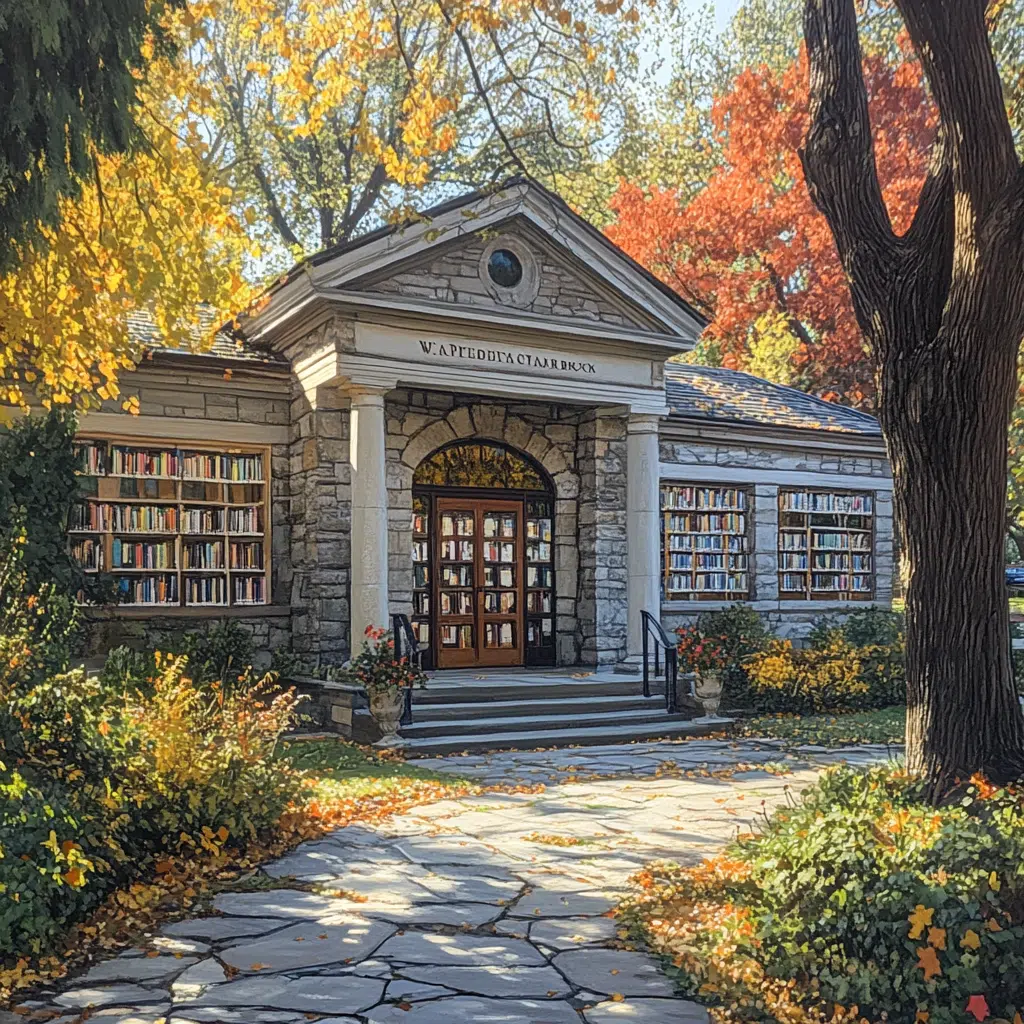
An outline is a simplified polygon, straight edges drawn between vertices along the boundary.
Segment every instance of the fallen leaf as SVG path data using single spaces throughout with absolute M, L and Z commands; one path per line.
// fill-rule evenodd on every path
M 914 939 L 920 938 L 924 934 L 924 929 L 932 924 L 934 913 L 934 908 L 927 908 L 922 905 L 918 904 L 913 912 L 908 918 L 911 927 L 909 933 L 909 938 Z
M 960 945 L 963 948 L 977 950 L 981 944 L 980 938 L 976 932 L 972 930 L 967 930 L 961 940 Z
M 966 1012 L 972 1014 L 978 1022 L 983 1022 L 989 1017 L 989 1007 L 984 995 L 972 995 L 968 1001 L 966 1008 Z
M 933 927 L 928 930 L 928 944 L 939 950 L 946 950 L 946 930 L 941 928 Z
M 927 981 L 934 977 L 942 974 L 942 970 L 936 951 L 932 946 L 918 948 L 919 959 L 917 967 L 923 970 L 925 980 Z

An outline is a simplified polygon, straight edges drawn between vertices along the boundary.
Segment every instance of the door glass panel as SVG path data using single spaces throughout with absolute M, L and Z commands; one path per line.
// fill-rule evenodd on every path
M 550 501 L 540 500 L 529 500 L 526 506 L 526 621 L 526 646 L 535 651 L 546 649 L 553 651 L 554 644 L 553 615 L 553 509 Z
M 514 565 L 503 566 L 485 565 L 483 572 L 484 578 L 483 585 L 487 588 L 511 588 L 515 587 L 516 574 Z
M 484 643 L 485 648 L 494 649 L 511 649 L 516 647 L 515 632 L 515 624 L 511 622 L 492 622 L 485 624 Z
M 485 591 L 484 598 L 484 609 L 485 613 L 507 615 L 516 613 L 516 591 Z
M 441 625 L 440 630 L 441 647 L 453 649 L 472 649 L 474 646 L 472 625 L 466 624 L 464 625 Z

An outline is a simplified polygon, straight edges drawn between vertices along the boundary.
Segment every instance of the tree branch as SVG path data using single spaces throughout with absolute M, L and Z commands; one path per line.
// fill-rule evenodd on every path
M 527 173 L 525 165 L 497 119 L 496 115 L 480 75 L 470 46 L 461 29 L 457 26 L 445 7 L 444 0 L 437 0 L 437 5 L 443 18 L 458 40 L 466 58 L 477 92 L 487 111 L 491 122 L 511 159 L 522 173 Z
M 939 2 L 932 0 L 895 0 L 926 75 L 943 124 L 956 127 L 949 139 L 952 150 L 953 184 L 956 192 L 970 196 L 973 215 L 979 221 L 1015 177 L 1018 165 L 1010 124 L 1006 113 L 999 73 L 992 53 L 985 16 L 986 0 L 962 0 Z
M 852 293 L 860 328 L 872 339 L 877 331 L 877 315 L 888 293 L 897 245 L 879 185 L 857 27 L 854 0 L 807 0 L 805 10 L 805 32 L 810 68 L 810 104 L 811 124 L 800 156 L 811 197 L 830 225 L 847 277 L 858 284 Z

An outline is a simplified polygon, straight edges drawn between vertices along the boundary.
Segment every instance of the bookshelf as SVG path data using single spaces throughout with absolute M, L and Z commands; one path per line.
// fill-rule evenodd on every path
M 661 488 L 662 522 L 663 587 L 665 600 L 735 600 L 749 597 L 749 548 L 748 517 L 749 495 L 745 488 L 680 484 Z
M 869 601 L 873 599 L 873 563 L 874 541 L 873 496 L 867 492 L 779 489 L 779 595 L 781 600 L 834 600 Z
M 87 573 L 111 573 L 122 598 L 121 607 L 155 608 L 184 607 L 203 609 L 263 605 L 269 602 L 270 533 L 269 464 L 267 449 L 247 446 L 224 448 L 168 443 L 160 445 L 131 444 L 115 438 L 81 437 L 76 442 L 82 498 L 73 511 L 69 536 L 70 551 Z
M 431 617 L 431 597 L 432 585 L 430 574 L 430 499 L 418 495 L 413 497 L 413 606 L 411 620 L 413 630 L 420 644 L 430 647 Z

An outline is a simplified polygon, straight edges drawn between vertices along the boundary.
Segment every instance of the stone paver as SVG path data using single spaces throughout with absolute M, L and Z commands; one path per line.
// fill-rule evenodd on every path
M 377 827 L 353 826 L 301 847 L 263 869 L 278 888 L 217 896 L 214 916 L 169 924 L 147 942 L 40 996 L 31 1009 L 56 1011 L 58 1024 L 79 1024 L 81 1012 L 104 1024 L 303 1024 L 308 1020 L 360 1024 L 708 1024 L 704 1009 L 676 995 L 655 959 L 620 947 L 616 921 L 609 915 L 637 867 L 658 857 L 690 862 L 715 851 L 816 774 L 821 765 L 846 758 L 859 764 L 887 758 L 886 747 L 863 747 L 834 753 L 811 747 L 794 756 L 773 742 L 701 740 L 431 759 L 418 763 L 491 784 L 545 784 L 538 791 L 485 794 L 416 808 Z

